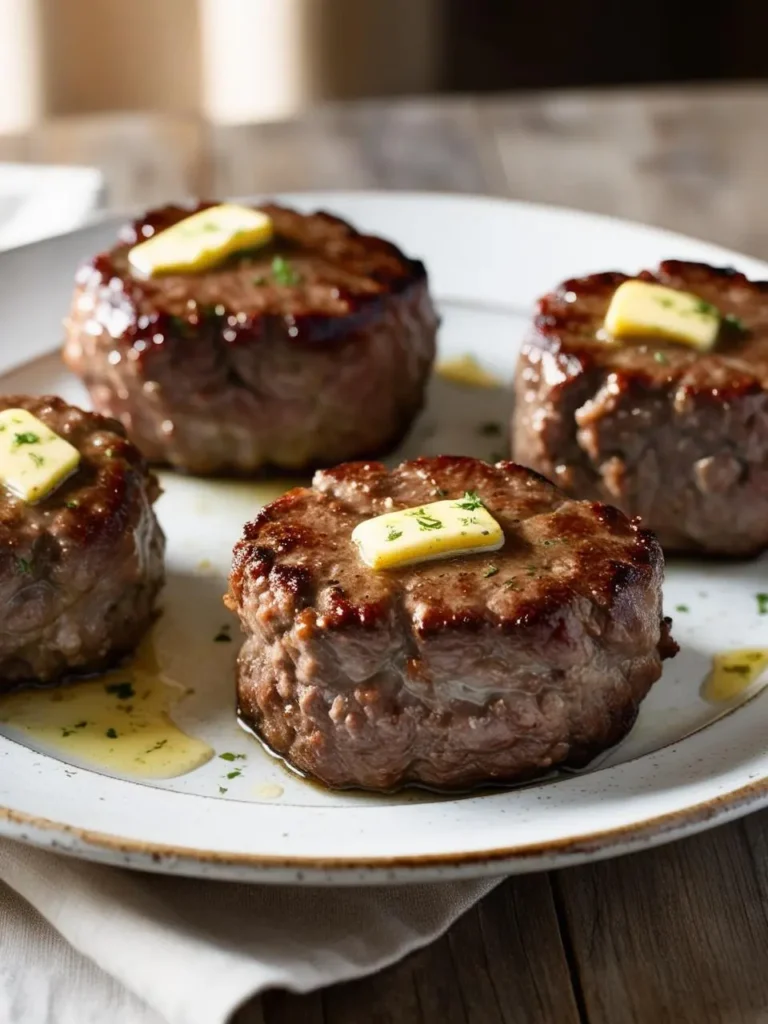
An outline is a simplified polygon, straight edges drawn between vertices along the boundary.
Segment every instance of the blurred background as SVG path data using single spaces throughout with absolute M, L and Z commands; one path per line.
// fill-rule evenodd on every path
M 289 117 L 312 105 L 329 100 L 410 94 L 547 89 L 554 87 L 761 78 L 767 69 L 768 5 L 754 0 L 732 0 L 705 8 L 682 0 L 649 0 L 632 10 L 617 0 L 535 0 L 227 0 L 0 0 L 0 132 L 22 131 L 43 117 L 121 110 L 148 110 L 202 115 L 217 123 L 232 124 Z
M 190 196 L 223 197 L 304 189 L 395 188 L 495 194 L 613 214 L 672 228 L 761 255 L 768 252 L 768 211 L 764 213 L 763 169 L 768 163 L 768 3 L 734 0 L 707 7 L 687 0 L 648 0 L 631 8 L 617 0 L 146 0 L 0 0 L 0 246 L 75 225 L 97 207 L 125 211 Z

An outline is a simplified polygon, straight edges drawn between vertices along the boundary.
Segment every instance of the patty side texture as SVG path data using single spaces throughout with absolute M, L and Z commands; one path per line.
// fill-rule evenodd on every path
M 636 717 L 638 706 L 661 671 L 661 660 L 675 652 L 662 611 L 663 556 L 655 538 L 615 509 L 598 503 L 572 501 L 539 475 L 507 461 L 492 466 L 469 458 L 446 457 L 406 462 L 391 473 L 379 463 L 348 464 L 316 474 L 312 488 L 294 489 L 259 512 L 236 545 L 227 604 L 239 614 L 246 637 L 238 662 L 238 698 L 242 717 L 274 751 L 298 769 L 331 785 L 387 790 L 412 782 L 447 789 L 521 780 L 560 765 L 582 765 L 626 734 Z M 462 495 L 474 490 L 505 529 L 504 549 L 377 573 L 362 563 L 349 535 L 360 520 L 391 510 Z
M 40 502 L 31 505 L 0 487 L 0 603 L 4 612 L 0 628 L 0 691 L 29 682 L 53 682 L 62 678 L 96 672 L 113 665 L 135 648 L 154 618 L 156 599 L 164 581 L 164 537 L 152 507 L 160 492 L 158 482 L 135 447 L 127 439 L 119 422 L 71 406 L 56 397 L 2 396 L 0 409 L 25 408 L 79 450 L 82 459 L 76 472 Z
M 597 338 L 613 293 L 627 276 L 610 272 L 567 281 L 540 301 L 533 328 L 520 353 L 516 376 L 516 399 L 512 427 L 513 458 L 547 476 L 573 496 L 613 503 L 655 532 L 665 550 L 732 556 L 754 555 L 768 546 L 768 283 L 751 281 L 737 271 L 669 260 L 639 278 L 692 292 L 720 309 L 729 319 L 716 350 L 703 355 L 683 345 L 640 339 L 624 345 L 608 345 Z
M 132 273 L 127 257 L 132 244 L 187 217 L 192 210 L 171 205 L 151 212 L 125 230 L 119 244 L 81 267 L 65 332 L 64 361 L 87 384 L 95 408 L 118 419 L 149 460 L 203 475 L 251 475 L 268 465 L 292 471 L 387 452 L 404 436 L 423 404 L 426 384 L 434 359 L 438 318 L 429 291 L 426 269 L 386 240 L 359 233 L 343 220 L 326 213 L 303 214 L 274 204 L 264 205 L 276 228 L 271 245 L 234 256 L 218 267 L 199 274 L 171 274 L 143 280 Z M 275 272 L 275 257 L 284 260 L 282 272 Z

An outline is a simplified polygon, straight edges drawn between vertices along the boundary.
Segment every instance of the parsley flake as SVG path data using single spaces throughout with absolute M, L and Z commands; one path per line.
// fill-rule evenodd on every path
M 662 351 L 655 352 L 653 357 L 655 362 L 665 365 L 669 363 L 669 359 Z
M 699 299 L 695 305 L 694 312 L 699 315 L 710 317 L 719 315 L 719 312 L 715 306 L 703 300 Z
M 758 614 L 763 615 L 768 615 L 768 593 L 757 593 L 756 598 L 758 609 Z
M 463 498 L 459 501 L 455 503 L 455 507 L 463 509 L 467 511 L 472 511 L 484 507 L 482 500 L 480 499 L 475 491 L 465 491 Z
M 680 613 L 688 613 L 690 609 L 688 605 L 683 604 L 679 604 L 675 606 L 675 610 Z
M 425 508 L 421 507 L 407 512 L 406 515 L 416 518 L 417 523 L 421 531 L 435 530 L 443 528 L 443 523 L 431 514 L 426 512 Z
M 290 263 L 288 260 L 281 256 L 275 256 L 272 262 L 271 268 L 273 277 L 278 284 L 285 286 L 293 286 L 301 282 L 301 276 Z
M 725 314 L 723 317 L 723 323 L 733 330 L 742 334 L 747 332 L 746 324 L 740 318 L 733 314 Z
M 15 559 L 16 568 L 18 573 L 23 574 L 31 574 L 32 570 L 32 560 L 17 556 Z
M 226 625 L 221 627 L 219 631 L 214 638 L 214 642 L 220 643 L 227 642 L 232 642 L 232 638 L 229 632 L 230 626 Z
M 125 701 L 135 696 L 135 691 L 131 681 L 106 685 L 105 689 L 107 693 L 116 695 L 119 701 Z
M 483 436 L 497 436 L 501 434 L 502 430 L 501 425 L 497 422 L 487 422 L 480 425 L 478 429 L 479 433 Z
M 223 795 L 224 794 L 228 792 L 228 788 L 219 786 L 219 794 Z
M 40 436 L 32 432 L 19 432 L 14 434 L 14 439 L 13 443 L 16 447 L 27 444 L 36 444 L 41 442 Z
M 243 772 L 239 769 L 235 769 L 227 774 L 226 778 L 230 780 L 241 776 Z
M 219 755 L 220 759 L 230 762 L 234 762 L 236 760 L 246 760 L 246 754 L 237 754 L 230 752 L 226 752 Z
M 494 576 L 499 572 L 499 568 L 494 565 L 490 565 L 484 574 L 484 578 L 488 578 Z
M 41 467 L 44 463 L 44 458 L 38 454 L 33 452 L 28 453 L 29 457 L 37 468 Z
M 115 739 L 118 738 L 118 734 L 114 728 L 109 728 L 106 732 L 106 736 L 111 739 Z
M 392 526 L 390 524 L 387 528 L 387 541 L 390 542 L 395 540 L 402 536 L 402 531 L 396 529 Z

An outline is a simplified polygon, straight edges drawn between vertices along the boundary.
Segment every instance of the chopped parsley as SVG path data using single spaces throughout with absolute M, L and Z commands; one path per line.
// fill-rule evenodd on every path
M 41 442 L 40 436 L 32 432 L 18 432 L 14 434 L 14 439 L 13 443 L 16 447 L 27 444 L 37 444 Z
M 168 740 L 166 739 L 161 739 L 155 743 L 152 747 L 148 748 L 144 753 L 149 754 L 159 750 L 167 744 Z
M 105 689 L 107 693 L 116 695 L 119 701 L 125 701 L 135 696 L 135 691 L 131 681 L 106 685 Z
M 494 565 L 490 565 L 484 574 L 484 578 L 488 578 L 494 576 L 499 572 L 499 568 Z
M 230 752 L 226 752 L 219 755 L 220 759 L 230 762 L 234 762 L 236 760 L 246 760 L 246 754 L 237 754 Z
M 290 263 L 288 260 L 281 256 L 275 256 L 272 262 L 271 268 L 273 277 L 278 284 L 285 286 L 293 286 L 301 282 L 301 276 Z
M 680 613 L 688 613 L 690 609 L 688 605 L 680 604 L 675 606 L 675 610 Z
M 479 525 L 479 520 L 474 516 L 468 516 L 466 517 L 460 517 L 460 521 L 462 525 L 466 526 L 471 525 Z
M 715 306 L 703 300 L 699 299 L 695 305 L 694 312 L 699 315 L 708 317 L 713 316 L 719 316 L 719 311 Z
M 502 430 L 501 425 L 496 422 L 487 422 L 480 425 L 478 429 L 480 434 L 484 436 L 497 436 L 501 434 Z
M 174 315 L 170 315 L 169 318 L 170 323 L 175 332 L 183 337 L 192 337 L 194 334 L 194 326 L 186 319 L 182 317 Z
M 503 585 L 505 589 L 515 589 L 515 590 L 519 589 L 519 585 L 517 580 L 513 578 L 506 581 Z
M 71 500 L 66 502 L 66 507 L 70 509 L 74 509 L 78 507 L 79 507 L 79 502 L 75 500 Z
M 665 365 L 669 363 L 668 357 L 662 351 L 658 351 L 654 353 L 653 359 L 658 363 Z
M 674 304 L 673 300 L 668 297 L 661 297 L 656 300 L 658 305 L 664 308 L 672 308 Z
M 86 722 L 88 721 L 82 721 L 75 724 L 75 729 L 81 729 L 86 727 L 88 723 Z
M 109 728 L 106 732 L 106 736 L 111 739 L 119 738 L 117 732 L 114 728 Z
M 229 780 L 242 776 L 242 771 L 239 769 L 235 769 L 227 774 L 226 778 Z
M 228 788 L 219 786 L 219 794 L 223 795 L 224 794 L 228 792 Z
M 723 323 L 733 330 L 739 333 L 746 333 L 747 329 L 745 323 L 740 318 L 733 314 L 725 314 L 723 317 Z
M 463 497 L 460 501 L 456 502 L 455 507 L 463 509 L 468 511 L 472 511 L 484 507 L 482 502 L 475 491 L 466 491 Z
M 31 574 L 32 570 L 32 561 L 18 556 L 15 559 L 15 563 L 18 573 L 23 574 Z
M 41 467 L 44 463 L 44 458 L 38 454 L 33 452 L 28 452 L 29 457 L 37 468 Z
M 387 541 L 391 542 L 397 539 L 402 536 L 402 531 L 395 529 L 391 524 L 387 528 Z
M 768 615 L 768 593 L 757 593 L 756 598 L 758 609 L 758 614 L 763 615 Z
M 230 626 L 224 624 L 214 638 L 214 642 L 221 643 L 228 642 L 232 642 L 232 638 L 229 632 Z
M 416 518 L 417 523 L 421 531 L 426 531 L 439 529 L 443 528 L 443 523 L 435 517 L 425 511 L 424 507 L 407 512 L 406 515 Z

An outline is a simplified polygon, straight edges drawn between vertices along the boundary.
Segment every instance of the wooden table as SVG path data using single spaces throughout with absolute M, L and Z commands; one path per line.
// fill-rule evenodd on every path
M 193 120 L 139 115 L 56 121 L 22 138 L 0 140 L 0 158 L 92 164 L 105 171 L 111 207 L 137 207 L 193 194 L 215 196 L 305 188 L 409 188 L 496 194 L 614 214 L 678 230 L 768 259 L 768 88 L 715 88 L 556 94 L 531 97 L 370 102 L 316 111 L 290 123 L 218 129 Z M 276 992 L 263 999 L 265 1024 L 528 1024 L 622 1024 L 628 1022 L 691 1024 L 768 1022 L 768 811 L 686 841 L 595 865 L 508 880 L 459 921 L 442 940 L 380 975 L 299 998 Z M 258 1006 L 240 1012 L 237 1024 L 259 1020 Z

